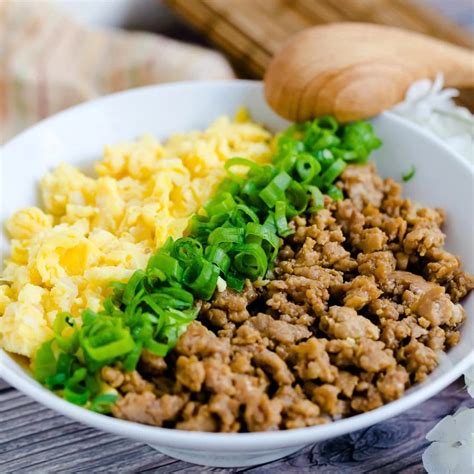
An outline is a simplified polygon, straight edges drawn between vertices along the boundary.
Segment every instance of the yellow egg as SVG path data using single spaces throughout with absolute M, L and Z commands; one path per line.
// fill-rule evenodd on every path
M 44 203 L 47 211 L 53 215 L 58 216 L 64 214 L 67 204 L 87 205 L 90 204 L 95 191 L 95 181 L 91 178 L 86 176 L 73 166 L 68 164 L 61 164 L 52 172 L 47 174 L 41 181 L 40 186 Z
M 7 305 L 4 313 L 0 320 L 0 338 L 2 346 L 6 350 L 30 357 L 34 354 L 38 346 L 46 340 L 52 337 L 53 332 L 45 317 L 42 299 L 45 293 L 44 289 L 27 283 L 18 295 L 18 302 L 14 302 Z
M 42 210 L 36 207 L 31 207 L 16 212 L 6 223 L 6 227 L 12 238 L 20 240 L 29 239 L 37 233 L 43 230 L 51 228 L 53 223 L 53 217 L 44 213 Z
M 26 266 L 20 265 L 8 259 L 2 274 L 2 280 L 6 281 L 11 282 L 11 290 L 16 296 L 20 292 L 23 287 L 31 281 L 28 269 Z
M 27 240 L 15 240 L 15 239 L 11 241 L 11 253 L 10 260 L 15 263 L 21 265 L 26 265 L 28 261 L 29 249 L 29 244 Z
M 66 224 L 61 224 L 48 231 L 43 232 L 37 235 L 32 241 L 31 251 L 28 264 L 38 272 L 44 285 L 50 287 L 55 284 L 58 279 L 68 276 L 78 275 L 82 275 L 86 267 L 93 265 L 98 256 L 97 250 L 86 237 L 84 230 L 79 226 L 70 226 Z
M 44 316 L 44 312 L 40 306 L 27 303 L 12 303 L 7 306 L 4 314 L 0 319 L 0 328 L 1 342 L 2 346 L 5 350 L 23 355 L 27 357 L 32 357 L 40 345 L 53 336 L 53 332 Z
M 61 218 L 61 223 L 66 223 L 72 225 L 78 221 L 83 219 L 87 220 L 89 224 L 89 229 L 97 225 L 96 219 L 98 218 L 100 212 L 99 208 L 92 206 L 87 206 L 72 204 L 67 204 L 65 214 Z
M 108 177 L 98 178 L 97 183 L 95 201 L 96 206 L 99 210 L 97 221 L 97 225 L 102 228 L 112 231 L 116 231 L 115 230 L 123 215 L 125 208 L 125 203 L 120 195 L 117 183 L 113 178 Z
M 103 266 L 101 267 L 95 267 L 87 270 L 85 276 L 89 283 L 91 283 L 95 286 L 106 285 L 113 281 L 126 282 L 132 275 L 135 270 L 127 269 L 122 267 L 110 266 Z
M 49 293 L 49 300 L 50 304 L 49 307 L 59 311 L 66 311 L 73 312 L 72 309 L 78 296 L 78 289 L 77 285 L 71 277 L 63 277 L 58 280 Z
M 141 182 L 132 178 L 127 176 L 117 181 L 117 184 L 121 198 L 129 205 L 138 205 L 143 202 L 147 194 L 147 190 L 150 186 L 149 180 L 146 182 Z
M 28 303 L 36 305 L 42 305 L 42 300 L 46 293 L 45 289 L 39 286 L 30 284 L 26 284 L 21 290 L 18 295 L 18 302 L 24 303 Z
M 4 313 L 6 306 L 11 302 L 13 294 L 11 288 L 7 285 L 0 285 L 0 317 Z

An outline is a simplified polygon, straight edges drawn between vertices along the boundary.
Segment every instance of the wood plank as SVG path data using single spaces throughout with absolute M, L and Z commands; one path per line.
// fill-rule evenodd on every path
M 364 430 L 309 446 L 288 457 L 266 465 L 241 469 L 222 469 L 200 468 L 187 463 L 174 460 L 143 444 L 98 431 L 64 417 L 32 401 L 27 397 L 13 390 L 0 394 L 0 407 L 11 407 L 0 412 L 0 472 L 55 472 L 59 471 L 78 472 L 150 472 L 158 470 L 162 472 L 219 472 L 226 473 L 241 472 L 264 473 L 360 473 L 364 472 L 407 473 L 423 472 L 421 465 L 421 455 L 427 445 L 424 437 L 439 419 L 453 412 L 460 406 L 474 407 L 474 400 L 468 396 L 460 380 L 429 401 L 420 406 L 397 417 Z
M 12 389 L 9 384 L 7 384 L 4 380 L 0 378 L 0 392 L 3 392 L 8 391 Z

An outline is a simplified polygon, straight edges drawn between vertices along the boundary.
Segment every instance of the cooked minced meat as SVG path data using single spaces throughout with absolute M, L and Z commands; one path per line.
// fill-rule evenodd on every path
M 473 278 L 463 273 L 458 259 L 442 249 L 445 237 L 440 228 L 445 216 L 441 209 L 421 208 L 400 196 L 400 186 L 390 179 L 382 180 L 376 173 L 373 165 L 347 167 L 339 183 L 348 198 L 341 202 L 327 202 L 325 209 L 314 215 L 294 218 L 294 234 L 284 242 L 271 281 L 248 283 L 242 293 L 225 290 L 203 305 L 199 318 L 190 325 L 166 360 L 145 351 L 137 372 L 123 374 L 118 368 L 103 368 L 102 377 L 124 395 L 113 408 L 114 416 L 143 423 L 188 430 L 234 432 L 274 430 L 310 426 L 374 409 L 401 396 L 409 386 L 424 379 L 437 365 L 437 352 L 448 349 L 460 339 L 457 329 L 466 316 L 459 302 L 473 287 Z

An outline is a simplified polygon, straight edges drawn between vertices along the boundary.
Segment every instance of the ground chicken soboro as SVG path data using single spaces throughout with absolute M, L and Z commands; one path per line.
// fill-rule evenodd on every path
M 314 215 L 293 219 L 295 232 L 281 249 L 272 281 L 249 284 L 241 294 L 228 290 L 216 294 L 211 302 L 202 304 L 200 316 L 180 338 L 174 351 L 165 359 L 144 352 L 137 372 L 123 374 L 120 368 L 104 368 L 102 376 L 124 396 L 113 408 L 113 416 L 144 423 L 187 430 L 234 432 L 274 430 L 309 426 L 371 410 L 402 396 L 407 387 L 424 379 L 437 366 L 437 351 L 447 350 L 459 341 L 458 327 L 466 316 L 459 302 L 473 287 L 473 278 L 462 272 L 458 258 L 443 250 L 444 236 L 440 228 L 445 218 L 441 209 L 420 208 L 400 195 L 400 186 L 390 179 L 383 181 L 376 173 L 373 165 L 347 167 L 339 183 L 348 198 L 341 202 L 327 202 L 325 209 Z

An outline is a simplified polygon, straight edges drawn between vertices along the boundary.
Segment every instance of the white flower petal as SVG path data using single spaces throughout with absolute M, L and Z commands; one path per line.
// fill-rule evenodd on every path
M 412 107 L 410 103 L 406 101 L 396 104 L 391 110 L 401 114 L 404 114 L 404 112 L 411 110 L 411 106 Z
M 427 441 L 440 441 L 449 442 L 453 443 L 459 440 L 456 435 L 455 430 L 456 425 L 453 416 L 449 415 L 441 420 L 430 430 L 426 436 Z
M 472 365 L 464 374 L 464 378 L 466 386 L 467 386 L 467 390 L 470 396 L 474 398 L 474 365 Z
M 438 97 L 442 98 L 444 100 L 453 98 L 459 96 L 459 91 L 456 89 L 452 88 L 448 88 L 439 92 L 439 93 Z
M 431 91 L 434 93 L 438 93 L 443 89 L 444 83 L 444 77 L 442 73 L 437 73 L 437 74 L 433 83 L 433 85 Z
M 470 442 L 472 437 L 474 433 L 474 408 L 465 408 L 457 411 L 454 416 L 455 428 L 455 432 L 458 441 L 466 442 Z
M 454 150 L 474 164 L 474 156 L 472 152 L 474 145 L 474 116 L 467 109 L 457 106 L 452 98 L 458 95 L 457 89 L 448 88 L 443 90 L 443 77 L 439 74 L 433 82 L 426 79 L 418 81 L 411 85 L 406 94 L 404 101 L 396 105 L 392 110 L 402 116 L 426 129 L 443 140 Z M 470 389 L 471 394 L 474 389 Z
M 424 466 L 429 474 L 472 474 L 474 471 L 474 408 L 461 407 L 453 416 L 449 415 L 443 419 L 427 434 L 426 438 L 430 441 L 436 441 L 427 448 L 422 457 Z
M 444 418 L 425 436 L 428 441 L 440 441 L 449 443 L 453 443 L 470 440 L 472 435 L 474 432 L 474 408 L 461 407 L 454 415 L 450 415 Z
M 457 459 L 456 450 L 450 443 L 436 442 L 428 447 L 423 454 L 422 457 L 423 466 L 429 474 L 443 474 L 454 473 L 458 463 Z
M 430 91 L 432 87 L 432 82 L 428 79 L 427 79 L 417 81 L 410 86 L 407 92 L 405 97 L 405 101 L 410 102 L 418 100 L 421 98 L 426 96 Z
M 455 449 L 457 460 L 457 465 L 453 472 L 456 474 L 472 474 L 474 471 L 474 441 L 473 442 L 465 444 Z M 472 439 L 474 440 L 474 435 Z

